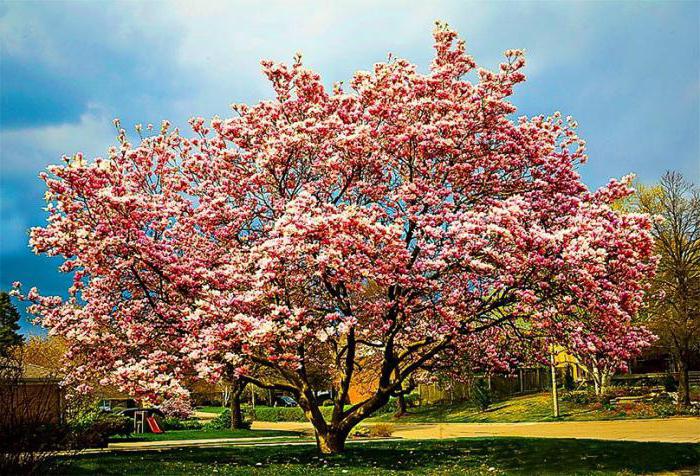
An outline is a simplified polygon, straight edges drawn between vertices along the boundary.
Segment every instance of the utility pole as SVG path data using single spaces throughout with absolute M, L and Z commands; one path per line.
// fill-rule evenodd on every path
M 553 414 L 556 419 L 560 416 L 558 398 L 558 391 L 557 386 L 556 375 L 555 360 L 553 350 L 550 354 L 550 362 L 551 372 L 552 388 L 553 410 Z

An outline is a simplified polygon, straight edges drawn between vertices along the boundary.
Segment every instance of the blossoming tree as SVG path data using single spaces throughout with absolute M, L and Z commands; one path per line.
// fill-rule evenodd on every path
M 122 129 L 118 146 L 90 163 L 78 154 L 42 176 L 47 185 L 48 225 L 30 232 L 35 252 L 66 257 L 61 269 L 75 276 L 67 301 L 29 291 L 34 311 L 53 332 L 66 338 L 81 364 L 71 373 L 78 381 L 94 374 L 136 395 L 170 398 L 184 392 L 179 382 L 192 373 L 213 378 L 229 367 L 257 385 L 292 392 L 317 432 L 322 452 L 340 452 L 351 429 L 389 401 L 412 374 L 431 365 L 443 353 L 468 345 L 474 354 L 489 349 L 490 328 L 506 330 L 516 323 L 545 327 L 570 305 L 597 315 L 626 316 L 635 313 L 642 295 L 642 277 L 652 272 L 649 222 L 645 216 L 617 213 L 608 204 L 629 192 L 624 180 L 590 193 L 575 170 L 585 159 L 584 143 L 561 116 L 510 119 L 516 108 L 507 100 L 517 83 L 524 81 L 522 52 L 511 50 L 497 72 L 478 69 L 454 31 L 440 24 L 435 31 L 435 59 L 425 75 L 404 59 L 390 58 L 329 91 L 298 56 L 291 66 L 265 61 L 262 66 L 275 91 L 275 98 L 253 106 L 235 105 L 233 119 L 191 119 L 193 137 L 187 138 L 164 121 L 161 130 L 131 145 Z M 378 363 L 378 379 L 370 397 L 345 407 L 354 372 L 369 355 Z M 323 418 L 311 374 L 330 374 L 335 390 L 331 417 Z M 247 371 L 253 366 L 266 369 L 259 378 Z
M 626 371 L 631 360 L 637 357 L 656 340 L 655 336 L 643 326 L 635 326 L 625 322 L 609 321 L 604 319 L 594 318 L 589 328 L 586 323 L 576 325 L 565 337 L 560 339 L 564 344 L 567 351 L 573 355 L 590 376 L 593 381 L 596 395 L 603 395 L 610 384 L 611 379 L 616 371 Z

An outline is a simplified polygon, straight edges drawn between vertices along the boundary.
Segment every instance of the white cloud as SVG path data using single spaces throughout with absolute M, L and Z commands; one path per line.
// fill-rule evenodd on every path
M 29 171 L 37 173 L 48 165 L 54 163 L 59 163 L 62 156 L 82 152 L 88 157 L 104 155 L 108 147 L 115 143 L 116 135 L 111 119 L 100 106 L 90 106 L 87 113 L 82 115 L 79 122 L 62 124 L 31 128 L 4 130 L 0 131 L 0 163 L 3 174 L 25 173 Z

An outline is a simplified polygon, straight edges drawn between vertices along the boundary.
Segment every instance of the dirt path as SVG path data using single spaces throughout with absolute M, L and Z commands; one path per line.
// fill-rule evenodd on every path
M 670 418 L 664 419 L 563 422 L 503 423 L 395 423 L 392 436 L 407 439 L 433 439 L 467 437 L 485 437 L 498 436 L 521 437 L 562 438 L 665 442 L 680 443 L 700 443 L 700 418 Z M 311 424 L 299 422 L 254 422 L 252 429 L 290 430 L 295 431 L 311 431 Z M 367 423 L 368 426 L 375 423 Z

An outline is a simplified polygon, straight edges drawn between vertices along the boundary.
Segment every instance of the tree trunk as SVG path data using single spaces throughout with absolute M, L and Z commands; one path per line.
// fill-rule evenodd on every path
M 372 415 L 375 411 L 388 403 L 392 389 L 388 388 L 384 390 L 378 390 L 374 396 L 364 402 L 348 415 L 334 412 L 330 422 L 326 422 L 317 403 L 310 393 L 302 393 L 298 395 L 298 401 L 306 416 L 313 426 L 316 433 L 318 449 L 323 454 L 336 454 L 344 451 L 346 439 L 354 427 L 362 421 Z M 340 393 L 334 396 L 336 405 L 343 397 Z
M 319 449 L 322 454 L 335 454 L 343 452 L 345 448 L 345 444 L 349 431 L 343 430 L 330 430 L 324 433 L 318 433 L 318 445 Z
M 402 392 L 397 398 L 397 404 L 396 411 L 394 415 L 396 417 L 401 417 L 407 414 L 407 404 L 405 398 L 405 397 Z
M 689 407 L 691 403 L 688 366 L 683 357 L 681 356 L 678 360 L 678 404 L 679 407 Z
M 594 386 L 595 395 L 597 396 L 601 396 L 602 394 L 602 383 L 601 376 L 600 372 L 597 367 L 593 366 L 592 368 L 591 366 L 591 372 L 590 372 L 593 380 Z
M 239 380 L 234 380 L 231 385 L 230 405 L 231 417 L 231 424 L 230 428 L 233 430 L 243 428 L 243 424 L 244 422 L 241 407 L 241 397 L 247 383 L 240 382 Z
M 407 409 L 405 397 L 403 393 L 404 392 L 400 392 L 397 398 L 397 405 L 396 410 L 394 416 L 399 417 L 403 416 L 407 413 Z M 400 372 L 397 366 L 394 372 L 395 378 L 399 378 Z
M 601 377 L 599 389 L 600 391 L 600 395 L 604 395 L 607 391 L 607 390 L 610 385 L 611 378 L 611 374 L 609 370 L 605 370 L 600 373 Z
M 550 353 L 550 363 L 551 371 L 552 389 L 553 411 L 553 416 L 557 418 L 560 416 L 558 396 L 558 392 L 556 375 L 556 371 L 554 355 Z

